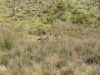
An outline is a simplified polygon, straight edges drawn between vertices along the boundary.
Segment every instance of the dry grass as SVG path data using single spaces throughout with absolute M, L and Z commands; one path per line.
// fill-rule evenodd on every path
M 39 5 L 35 3 L 36 0 L 22 0 L 24 1 L 18 0 L 0 0 L 0 52 L 0 75 L 100 75 L 100 21 L 99 23 L 100 17 L 99 8 L 98 4 L 99 4 L 99 0 L 97 1 L 98 3 L 94 4 L 95 1 L 93 0 L 92 1 L 88 0 L 84 1 L 84 0 L 80 1 L 76 0 L 54 0 L 47 1 L 45 0 L 38 0 L 39 1 Z M 37 39 L 41 37 L 42 36 L 50 36 L 48 35 L 52 34 L 52 36 L 50 40 L 37 41 Z M 55 39 L 55 35 L 59 35 L 61 32 L 61 38 L 56 40 Z M 47 4 L 46 3 L 50 2 L 50 4 L 45 5 Z
M 71 36 L 74 34 L 69 35 L 69 33 L 66 35 L 62 35 L 62 38 L 58 40 L 53 39 L 56 37 L 52 36 L 52 37 L 53 38 L 48 41 L 38 41 L 36 40 L 40 37 L 39 36 L 35 36 L 29 35 L 25 36 L 14 43 L 12 43 L 16 45 L 17 46 L 12 46 L 11 50 L 9 50 L 5 48 L 1 48 L 2 53 L 0 55 L 0 75 L 99 75 L 100 73 L 100 69 L 98 68 L 100 63 L 100 44 L 99 35 L 93 33 L 90 37 L 90 32 L 88 32 L 89 34 L 88 36 L 86 32 L 83 37 L 80 33 L 77 34 L 77 31 L 73 33 L 76 34 L 78 35 L 76 36 L 80 36 L 82 37 Z M 93 29 L 91 28 L 87 28 L 84 30 Z M 76 27 L 74 28 L 74 27 L 72 28 L 77 29 Z M 15 38 L 14 40 L 16 40 Z

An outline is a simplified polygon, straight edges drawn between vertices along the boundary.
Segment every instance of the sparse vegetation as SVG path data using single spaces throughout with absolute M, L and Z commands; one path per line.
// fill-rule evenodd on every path
M 0 0 L 0 75 L 100 75 L 100 1 L 98 0 L 46 0 Z M 45 36 L 50 36 L 50 34 L 52 34 L 49 40 L 39 40 L 37 41 L 38 38 L 42 36 L 47 37 Z M 57 35 L 58 37 L 60 34 L 60 38 L 56 39 Z

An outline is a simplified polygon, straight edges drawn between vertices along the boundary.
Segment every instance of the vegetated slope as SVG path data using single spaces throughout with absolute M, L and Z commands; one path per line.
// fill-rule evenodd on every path
M 11 26 L 12 25 L 17 27 L 15 28 L 22 28 L 26 26 L 30 29 L 28 30 L 27 30 L 29 34 L 36 35 L 47 34 L 52 32 L 52 29 L 55 24 L 55 22 L 61 21 L 68 22 L 75 24 L 90 26 L 92 23 L 95 27 L 99 26 L 100 22 L 100 2 L 97 0 L 79 0 L 54 0 L 56 1 L 52 0 L 48 1 L 48 0 L 30 0 L 3 0 L 5 1 L 1 1 L 1 3 L 0 8 L 1 6 L 0 12 L 1 12 L 0 16 L 1 16 L 0 20 L 3 25 Z M 45 28 L 46 26 L 46 30 Z
M 0 64 L 0 74 L 3 75 L 100 75 L 100 9 L 100 1 L 98 0 L 49 0 L 51 1 L 45 0 L 0 0 L 0 8 L 1 6 L 0 13 Z M 44 36 L 50 36 L 51 33 L 53 35 L 52 36 L 49 40 L 45 40 L 41 41 L 41 40 L 37 41 L 38 38 Z M 60 35 L 61 33 L 61 38 L 55 39 Z

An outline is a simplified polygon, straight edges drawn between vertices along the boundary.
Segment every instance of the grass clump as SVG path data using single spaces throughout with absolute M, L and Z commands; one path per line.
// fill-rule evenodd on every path
M 74 73 L 73 69 L 69 69 L 67 70 L 68 69 L 61 71 L 61 75 L 74 75 Z
M 6 37 L 4 37 L 4 48 L 8 49 L 6 50 L 11 50 L 13 46 L 13 41 L 12 37 L 8 36 Z
M 8 66 L 8 59 L 7 58 L 3 58 L 3 60 L 2 58 L 0 64 L 6 66 Z

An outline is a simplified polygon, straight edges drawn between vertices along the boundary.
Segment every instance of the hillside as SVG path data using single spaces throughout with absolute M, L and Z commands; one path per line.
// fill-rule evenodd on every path
M 0 75 L 100 75 L 100 1 L 98 0 L 0 0 Z

